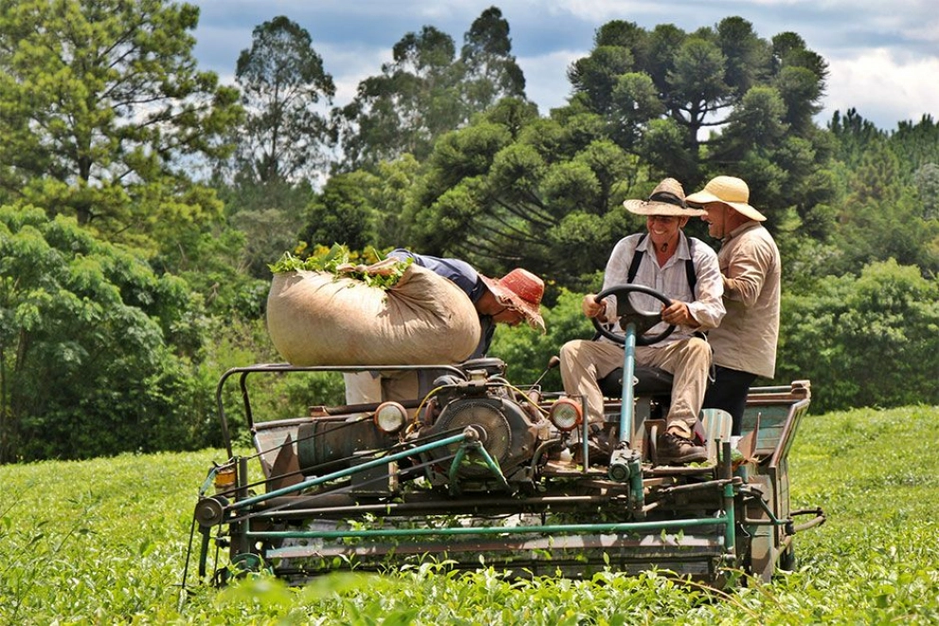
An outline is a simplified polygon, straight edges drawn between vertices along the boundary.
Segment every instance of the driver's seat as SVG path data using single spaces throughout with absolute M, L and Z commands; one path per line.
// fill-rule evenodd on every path
M 656 367 L 636 365 L 634 371 L 635 380 L 634 395 L 650 395 L 654 396 L 665 395 L 670 396 L 673 383 L 673 375 L 665 370 Z M 622 397 L 622 382 L 624 369 L 620 366 L 598 381 L 599 386 L 603 394 L 608 397 Z
M 650 397 L 650 418 L 664 418 L 670 405 L 673 380 L 673 374 L 659 368 L 650 366 L 636 365 L 634 372 L 636 383 L 633 388 L 634 397 Z M 624 369 L 620 367 L 615 369 L 597 382 L 604 397 L 622 398 L 623 373 Z

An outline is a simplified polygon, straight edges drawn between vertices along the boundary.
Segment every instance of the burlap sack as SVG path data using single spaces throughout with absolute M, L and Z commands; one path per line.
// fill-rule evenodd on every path
M 294 365 L 412 365 L 456 363 L 468 358 L 479 343 L 481 331 L 475 308 L 468 296 L 450 281 L 420 266 L 411 265 L 396 285 L 388 290 L 367 286 L 361 281 L 350 278 L 335 278 L 331 273 L 302 271 L 275 274 L 267 302 L 267 327 L 275 347 L 284 359 Z

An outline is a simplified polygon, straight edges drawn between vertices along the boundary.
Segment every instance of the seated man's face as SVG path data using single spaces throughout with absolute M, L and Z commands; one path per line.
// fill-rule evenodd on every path
M 676 216 L 663 216 L 653 215 L 647 217 L 647 228 L 654 244 L 658 247 L 663 244 L 670 243 L 677 239 L 679 230 L 683 224 L 682 220 L 687 219 Z

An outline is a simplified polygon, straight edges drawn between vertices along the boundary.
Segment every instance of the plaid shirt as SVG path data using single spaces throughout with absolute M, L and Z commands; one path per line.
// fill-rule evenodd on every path
M 718 326 L 726 311 L 722 300 L 723 288 L 717 255 L 709 246 L 695 239 L 693 263 L 697 280 L 695 290 L 698 295 L 693 294 L 686 273 L 686 262 L 691 256 L 687 237 L 680 231 L 680 242 L 677 250 L 661 268 L 647 236 L 640 244 L 641 234 L 630 235 L 620 240 L 614 248 L 605 270 L 603 290 L 616 286 L 627 284 L 628 271 L 637 248 L 644 253 L 633 283 L 654 289 L 671 299 L 687 303 L 691 314 L 700 325 L 698 328 L 679 327 L 658 346 L 691 337 L 694 331 L 705 331 Z M 653 312 L 661 310 L 663 305 L 657 298 L 643 294 L 636 294 L 630 297 L 637 310 Z M 647 334 L 658 334 L 668 326 L 661 323 L 649 330 Z M 615 297 L 607 298 L 607 312 L 615 312 Z M 615 332 L 623 332 L 617 322 Z

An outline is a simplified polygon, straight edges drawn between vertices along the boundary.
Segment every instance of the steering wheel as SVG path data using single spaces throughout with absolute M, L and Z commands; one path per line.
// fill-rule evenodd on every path
M 666 306 L 672 305 L 672 301 L 662 293 L 646 286 L 634 284 L 626 284 L 612 287 L 603 291 L 596 296 L 597 303 L 611 295 L 616 296 L 616 315 L 622 329 L 631 322 L 636 327 L 636 345 L 645 346 L 660 342 L 670 335 L 675 329 L 675 325 L 669 325 L 663 332 L 650 336 L 644 335 L 654 326 L 662 322 L 661 311 L 650 312 L 637 310 L 631 302 L 630 295 L 635 292 L 646 294 L 658 299 Z M 620 344 L 625 344 L 625 335 L 616 333 L 611 330 L 612 324 L 605 324 L 595 317 L 591 319 L 598 332 L 605 337 Z

